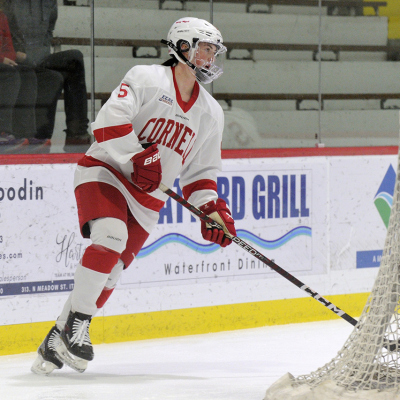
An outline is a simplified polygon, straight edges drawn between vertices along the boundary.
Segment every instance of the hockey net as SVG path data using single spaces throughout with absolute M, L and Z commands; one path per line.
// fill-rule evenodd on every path
M 310 374 L 296 377 L 287 374 L 274 383 L 267 391 L 264 400 L 334 400 L 338 399 L 387 400 L 400 400 L 400 310 L 399 306 L 400 290 L 400 165 L 398 165 L 396 181 L 391 214 L 381 262 L 376 280 L 358 323 L 340 351 L 331 361 Z

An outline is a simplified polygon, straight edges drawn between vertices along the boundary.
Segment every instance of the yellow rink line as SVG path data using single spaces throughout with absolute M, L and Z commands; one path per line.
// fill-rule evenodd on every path
M 248 303 L 184 309 L 94 318 L 91 324 L 90 331 L 91 339 L 94 344 L 119 342 L 189 335 L 252 328 L 266 326 L 334 319 L 340 318 L 311 297 Z M 55 322 L 45 322 L 0 326 L 0 355 L 24 353 L 35 351 Z M 350 315 L 356 318 L 360 315 L 367 300 L 369 293 L 359 293 L 355 294 L 324 296 L 330 301 Z M 349 323 L 343 320 L 344 325 Z

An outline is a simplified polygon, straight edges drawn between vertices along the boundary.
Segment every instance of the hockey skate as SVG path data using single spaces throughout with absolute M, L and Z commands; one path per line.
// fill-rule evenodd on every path
M 55 369 L 60 369 L 63 367 L 63 363 L 57 358 L 56 348 L 61 341 L 60 336 L 60 331 L 57 326 L 53 326 L 38 349 L 38 355 L 31 368 L 31 371 L 37 374 L 44 375 L 48 375 Z
M 63 330 L 61 331 L 59 344 L 56 348 L 57 356 L 60 360 L 73 369 L 79 372 L 83 372 L 86 370 L 88 362 L 94 359 L 93 347 L 90 340 L 89 332 L 89 328 L 91 320 L 91 316 L 77 312 L 70 311 L 67 321 Z

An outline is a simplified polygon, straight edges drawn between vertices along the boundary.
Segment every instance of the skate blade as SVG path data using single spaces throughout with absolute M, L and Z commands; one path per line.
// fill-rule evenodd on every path
M 71 368 L 78 372 L 82 373 L 86 370 L 88 362 L 88 361 L 78 357 L 74 356 L 70 353 L 68 351 L 65 345 L 61 340 L 60 342 L 55 349 L 56 351 L 56 356 L 59 360 L 67 365 Z
M 59 369 L 56 365 L 49 361 L 44 360 L 43 357 L 39 354 L 33 364 L 32 363 L 31 371 L 36 374 L 41 375 L 49 375 L 55 369 Z

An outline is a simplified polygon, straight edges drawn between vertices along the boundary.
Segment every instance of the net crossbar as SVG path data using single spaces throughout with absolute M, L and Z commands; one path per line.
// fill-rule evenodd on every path
M 399 303 L 400 291 L 400 165 L 398 164 L 396 181 L 389 224 L 379 270 L 370 295 L 366 303 L 359 321 L 339 352 L 331 361 L 310 374 L 294 377 L 290 374 L 285 375 L 271 386 L 267 391 L 264 400 L 334 400 L 338 399 L 387 400 L 400 400 L 400 307 Z

